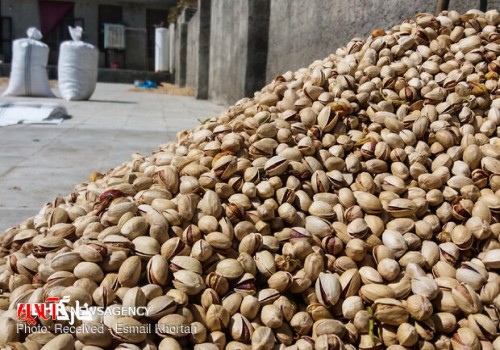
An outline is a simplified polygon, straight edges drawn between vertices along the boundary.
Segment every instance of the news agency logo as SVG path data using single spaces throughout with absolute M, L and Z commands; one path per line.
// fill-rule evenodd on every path
M 149 316 L 150 307 L 128 307 L 124 306 L 108 308 L 97 306 L 90 306 L 86 303 L 82 305 L 77 299 L 74 306 L 67 305 L 70 301 L 69 295 L 62 298 L 56 297 L 46 298 L 44 303 L 19 303 L 17 307 L 17 315 L 19 320 L 27 323 L 28 326 L 33 326 L 37 324 L 37 320 L 43 320 L 66 321 L 71 326 L 75 325 L 75 320 L 84 321 L 92 321 L 98 316 L 104 316 L 108 315 L 115 316 Z
M 17 331 L 25 333 L 46 332 L 52 332 L 60 334 L 65 333 L 103 333 L 107 331 L 102 323 L 91 322 L 87 323 L 84 321 L 93 321 L 101 316 L 116 316 L 120 317 L 129 316 L 149 317 L 151 308 L 147 307 L 129 307 L 118 305 L 113 305 L 109 307 L 89 306 L 87 303 L 80 305 L 79 301 L 75 301 L 75 306 L 67 305 L 70 301 L 69 295 L 62 298 L 56 297 L 46 298 L 44 303 L 19 303 L 17 307 L 17 314 L 18 318 L 21 322 L 17 324 Z M 133 326 L 121 323 L 117 323 L 112 327 L 116 333 L 128 334 L 133 333 L 147 333 L 176 334 L 188 334 L 197 332 L 196 326 L 190 325 L 172 325 L 146 324 L 139 326 Z M 45 326 L 41 320 L 45 321 L 50 320 L 56 321 L 52 330 Z M 81 321 L 79 326 L 74 324 L 76 320 Z

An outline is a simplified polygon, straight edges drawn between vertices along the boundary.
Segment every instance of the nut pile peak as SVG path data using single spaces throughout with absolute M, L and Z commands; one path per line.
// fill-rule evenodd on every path
M 356 38 L 325 59 L 313 62 L 309 67 L 280 75 L 252 97 L 240 100 L 217 118 L 210 118 L 193 130 L 178 133 L 176 142 L 163 144 L 150 156 L 134 154 L 131 160 L 76 186 L 67 198 L 56 198 L 34 217 L 0 235 L 0 345 L 10 349 L 190 349 L 201 350 L 472 349 L 500 349 L 499 327 L 500 287 L 500 32 L 500 14 L 494 10 L 486 12 L 472 10 L 462 15 L 452 10 L 436 16 L 423 13 L 386 31 L 376 30 L 365 40 Z M 58 326 L 68 326 L 72 321 L 36 316 L 34 332 L 19 315 L 20 306 L 65 297 L 67 309 L 84 304 L 108 310 L 105 314 L 74 320 L 75 332 L 58 333 Z M 145 309 L 146 314 L 107 312 Z

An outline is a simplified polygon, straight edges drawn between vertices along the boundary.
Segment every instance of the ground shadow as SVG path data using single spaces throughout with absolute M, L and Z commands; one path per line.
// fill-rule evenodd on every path
M 130 101 L 126 101 L 110 100 L 91 99 L 90 99 L 89 102 L 106 103 L 111 103 L 128 104 L 137 104 L 137 102 Z

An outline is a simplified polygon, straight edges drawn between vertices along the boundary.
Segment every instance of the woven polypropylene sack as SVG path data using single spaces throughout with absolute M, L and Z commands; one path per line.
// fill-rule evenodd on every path
M 27 31 L 29 38 L 18 39 L 13 42 L 13 52 L 12 65 L 8 88 L 3 95 L 22 96 L 55 97 L 50 88 L 47 71 L 47 65 L 49 53 L 49 47 L 45 44 L 36 39 L 41 39 L 41 35 L 34 27 Z M 34 34 L 33 30 L 37 31 Z
M 66 41 L 61 44 L 60 48 L 58 66 L 58 83 L 61 96 L 66 100 L 87 100 L 91 97 L 95 90 L 97 80 L 98 68 L 98 51 L 93 45 L 79 41 Z

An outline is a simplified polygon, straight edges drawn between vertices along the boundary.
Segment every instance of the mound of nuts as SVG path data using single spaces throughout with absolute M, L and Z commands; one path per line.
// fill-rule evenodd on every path
M 77 185 L 67 198 L 57 197 L 34 217 L 0 234 L 0 345 L 8 349 L 190 349 L 203 350 L 466 349 L 500 349 L 499 325 L 500 255 L 500 15 L 495 9 L 484 13 L 473 9 L 465 14 L 449 11 L 439 15 L 421 14 L 388 30 L 376 30 L 366 40 L 355 39 L 325 59 L 313 62 L 309 67 L 280 75 L 251 98 L 243 98 L 217 118 L 210 118 L 193 130 L 179 133 L 176 141 L 163 144 L 150 156 L 134 154 L 131 160 L 103 174 L 93 173 L 88 182 Z M 69 297 L 69 305 L 84 304 L 113 308 L 148 307 L 147 316 L 102 316 L 77 323 L 102 327 L 98 333 L 57 334 L 54 329 L 59 320 L 37 320 L 48 332 L 18 332 L 17 306 L 21 303 L 42 303 L 49 297 Z M 120 325 L 134 328 L 152 326 L 150 332 L 120 332 Z

